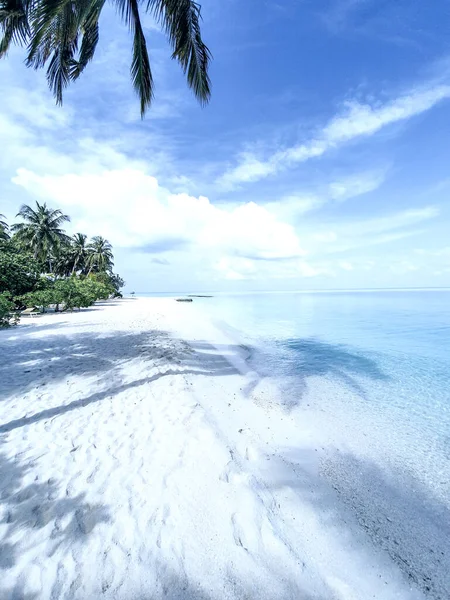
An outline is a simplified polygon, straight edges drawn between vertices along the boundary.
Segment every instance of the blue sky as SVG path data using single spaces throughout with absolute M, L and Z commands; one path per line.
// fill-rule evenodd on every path
M 450 5 L 446 1 L 305 0 L 261 1 L 205 0 L 203 6 L 203 35 L 213 54 L 211 104 L 201 109 L 187 88 L 178 65 L 169 60 L 170 51 L 150 16 L 144 19 L 156 85 L 156 101 L 144 121 L 139 118 L 139 105 L 129 82 L 130 41 L 126 28 L 110 6 L 104 11 L 98 54 L 81 79 L 67 91 L 63 108 L 55 107 L 43 73 L 25 69 L 22 50 L 11 50 L 8 60 L 0 62 L 0 132 L 3 150 L 0 165 L 0 209 L 11 221 L 22 203 L 44 200 L 72 215 L 71 230 L 107 236 L 115 247 L 116 267 L 135 291 L 324 289 L 335 288 L 450 286 L 450 185 L 448 132 L 450 128 Z

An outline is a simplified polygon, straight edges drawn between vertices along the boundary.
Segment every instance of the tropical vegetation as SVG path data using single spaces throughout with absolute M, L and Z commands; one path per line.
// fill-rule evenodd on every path
M 17 216 L 22 220 L 9 226 L 4 216 L 0 214 L 0 328 L 17 322 L 23 308 L 36 308 L 44 312 L 51 306 L 56 312 L 83 308 L 92 305 L 96 300 L 121 295 L 120 290 L 124 284 L 123 278 L 113 272 L 114 259 L 112 246 L 109 241 L 100 236 L 94 236 L 90 241 L 84 233 L 77 233 L 70 238 L 62 226 L 71 219 L 61 211 L 36 202 L 36 207 L 25 205 L 21 207 Z
M 9 229 L 5 219 L 4 215 L 0 214 L 0 241 L 3 241 L 9 239 L 9 235 L 8 231 Z
M 48 261 L 51 273 L 52 271 L 52 258 L 58 255 L 61 245 L 67 243 L 68 239 L 62 228 L 63 222 L 70 221 L 70 217 L 64 214 L 58 209 L 54 210 L 47 207 L 45 203 L 41 205 L 36 201 L 36 210 L 27 205 L 22 206 L 17 216 L 22 218 L 23 222 L 12 225 L 11 230 L 15 235 L 16 240 L 20 247 L 31 249 L 34 258 L 43 262 Z
M 6 56 L 11 44 L 27 46 L 26 65 L 35 69 L 47 67 L 47 80 L 58 104 L 62 103 L 64 89 L 79 77 L 94 56 L 99 38 L 99 19 L 105 4 L 105 0 L 73 0 L 69 3 L 64 0 L 0 0 L 0 57 Z M 119 15 L 128 27 L 132 35 L 132 56 L 130 69 L 132 84 L 139 98 L 142 117 L 150 105 L 154 94 L 153 78 L 141 16 L 141 12 L 150 13 L 165 32 L 172 50 L 172 58 L 178 61 L 187 79 L 187 83 L 201 103 L 206 103 L 210 96 L 210 81 L 208 73 L 211 55 L 202 38 L 200 25 L 202 8 L 193 0 L 152 0 L 142 3 L 137 0 L 114 0 Z

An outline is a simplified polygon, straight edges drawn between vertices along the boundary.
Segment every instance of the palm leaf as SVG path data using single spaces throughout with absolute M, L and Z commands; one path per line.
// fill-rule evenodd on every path
M 137 0 L 116 0 L 117 5 L 119 12 L 133 34 L 133 50 L 131 68 L 131 75 L 133 86 L 140 100 L 141 116 L 143 116 L 147 108 L 151 103 L 153 96 L 153 81 L 144 33 L 142 28 Z
M 8 50 L 11 42 L 21 45 L 27 42 L 30 31 L 28 21 L 28 16 L 30 5 L 29 0 L 24 1 L 20 0 L 0 0 L 0 27 L 3 33 L 3 36 L 0 41 L 0 57 L 4 56 Z
M 47 72 L 47 80 L 50 88 L 54 94 L 57 104 L 62 104 L 63 91 L 70 82 L 74 56 L 78 49 L 78 39 L 80 26 L 79 19 L 79 3 L 68 0 L 48 0 L 40 3 L 33 15 L 33 38 L 29 48 L 29 53 L 27 59 L 27 64 L 36 68 L 42 67 L 51 56 Z M 83 8 L 85 3 L 80 3 Z
M 72 80 L 77 79 L 81 74 L 94 55 L 99 39 L 99 27 L 98 23 L 101 11 L 106 0 L 97 0 L 92 5 L 85 16 L 81 21 L 82 39 L 79 56 L 78 60 L 73 60 L 70 76 Z
M 178 61 L 187 77 L 189 86 L 202 104 L 209 102 L 211 91 L 210 79 L 208 74 L 209 64 L 212 57 L 208 48 L 202 40 L 200 28 L 201 10 L 200 6 L 192 0 L 148 0 L 147 7 L 152 13 L 165 30 L 173 49 L 172 57 Z
M 51 253 L 57 254 L 62 244 L 66 244 L 69 238 L 61 228 L 62 223 L 71 220 L 68 216 L 63 214 L 61 210 L 54 210 L 47 207 L 45 203 L 41 205 L 36 201 L 36 210 L 27 205 L 22 205 L 17 216 L 21 217 L 24 222 L 15 224 L 11 227 L 19 244 L 31 248 L 35 257 L 45 261 Z
M 99 40 L 99 18 L 106 0 L 0 0 L 0 30 L 3 34 L 0 40 L 0 57 L 5 55 L 11 43 L 28 45 L 27 66 L 37 69 L 47 65 L 47 80 L 58 104 L 62 103 L 64 89 L 81 74 L 93 57 Z M 145 10 L 152 13 L 166 32 L 173 50 L 171 57 L 179 62 L 187 78 L 188 84 L 202 105 L 209 101 L 211 88 L 208 72 L 211 54 L 202 39 L 200 27 L 201 13 L 200 7 L 194 0 L 144 0 Z M 153 81 L 145 36 L 139 10 L 142 0 L 114 0 L 119 12 L 133 34 L 132 60 L 130 69 L 133 86 L 140 100 L 142 117 L 153 100 Z

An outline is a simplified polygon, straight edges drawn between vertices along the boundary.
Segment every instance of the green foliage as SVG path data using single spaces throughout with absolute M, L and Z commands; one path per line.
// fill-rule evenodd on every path
M 89 244 L 86 235 L 79 233 L 69 238 L 61 228 L 61 224 L 70 219 L 61 212 L 36 203 L 36 210 L 24 205 L 19 214 L 26 222 L 14 225 L 10 228 L 15 232 L 12 238 L 0 238 L 0 293 L 6 293 L 2 301 L 7 315 L 11 309 L 10 303 L 13 299 L 17 307 L 40 307 L 45 311 L 51 305 L 55 305 L 55 310 L 71 310 L 90 306 L 97 300 L 119 295 L 124 282 L 119 275 L 112 273 L 113 258 L 112 247 L 109 241 L 99 236 L 94 237 Z M 0 221 L 0 228 L 7 225 Z
M 87 278 L 79 282 L 83 293 L 91 300 L 91 303 L 101 299 L 107 299 L 111 293 L 111 288 L 108 286 L 91 278 Z
M 13 314 L 14 304 L 11 300 L 10 295 L 6 292 L 2 292 L 4 293 L 0 293 L 0 328 L 8 327 L 12 324 L 16 324 L 18 321 L 18 317 Z
M 76 308 L 90 307 L 96 300 L 107 298 L 109 294 L 109 288 L 105 285 L 90 278 L 81 279 L 74 276 L 73 277 L 56 281 L 54 287 L 57 296 L 60 303 L 64 305 L 64 310 L 72 310 Z
M 98 273 L 92 273 L 88 276 L 94 280 L 105 285 L 108 289 L 108 296 L 113 295 L 114 297 L 121 296 L 120 289 L 125 285 L 125 281 L 118 275 L 111 272 L 100 272 Z
M 52 304 L 56 304 L 55 299 L 56 298 L 53 288 L 43 289 L 34 291 L 23 295 L 16 298 L 16 302 L 17 300 L 28 308 L 37 307 L 41 307 L 45 311 L 46 308 Z
M 122 296 L 121 291 L 120 291 L 125 285 L 125 280 L 117 274 L 111 273 L 110 275 L 109 273 L 110 281 L 111 285 L 113 286 L 114 290 L 116 296 Z
M 72 273 L 78 271 L 85 273 L 86 269 L 86 263 L 88 251 L 87 250 L 87 235 L 80 233 L 78 233 L 71 237 L 70 248 L 70 254 L 73 265 L 72 266 Z
M 91 277 L 82 279 L 74 275 L 72 277 L 57 280 L 48 285 L 43 289 L 33 291 L 19 297 L 18 300 L 28 307 L 40 307 L 45 311 L 51 304 L 57 307 L 62 307 L 63 310 L 72 310 L 75 308 L 82 308 L 91 306 L 96 300 L 107 298 L 111 292 L 111 288 L 103 283 L 97 281 Z
M 65 310 L 72 310 L 75 308 L 88 307 L 93 303 L 88 301 L 86 296 L 80 289 L 78 280 L 75 278 L 69 278 L 57 280 L 54 285 L 54 296 L 58 304 L 62 304 Z
M 87 248 L 87 256 L 86 263 L 89 268 L 89 272 L 103 272 L 110 271 L 114 264 L 113 260 L 112 247 L 108 240 L 100 236 L 94 236 Z
M 99 38 L 99 19 L 106 0 L 74 0 L 70 3 L 63 0 L 1 0 L 0 6 L 0 57 L 6 56 L 12 43 L 27 47 L 26 65 L 35 69 L 47 67 L 47 80 L 58 104 L 62 103 L 64 89 L 79 77 L 94 56 Z M 172 58 L 178 61 L 187 79 L 188 85 L 202 104 L 208 102 L 210 95 L 210 82 L 208 73 L 211 55 L 202 39 L 200 27 L 201 15 L 200 5 L 194 0 L 149 0 L 143 3 L 136 0 L 115 0 L 117 12 L 128 27 L 133 39 L 132 47 L 131 76 L 133 86 L 139 98 L 142 117 L 152 102 L 154 86 L 141 12 L 150 13 L 160 25 L 167 37 L 172 50 Z
M 5 219 L 4 215 L 0 214 L 0 242 L 3 242 L 9 240 L 9 228 L 7 222 L 3 219 Z
M 0 250 L 0 293 L 7 291 L 13 296 L 21 295 L 33 290 L 38 282 L 39 276 L 39 267 L 36 261 L 25 252 L 18 252 L 11 244 L 3 246 Z
M 35 259 L 45 262 L 52 256 L 56 256 L 61 246 L 68 239 L 61 226 L 63 223 L 71 220 L 68 216 L 63 214 L 61 210 L 48 208 L 45 203 L 41 205 L 36 201 L 36 210 L 27 205 L 22 206 L 17 216 L 22 218 L 24 222 L 15 224 L 11 228 L 16 241 L 22 248 L 31 250 Z M 52 272 L 52 266 L 50 263 L 50 272 Z

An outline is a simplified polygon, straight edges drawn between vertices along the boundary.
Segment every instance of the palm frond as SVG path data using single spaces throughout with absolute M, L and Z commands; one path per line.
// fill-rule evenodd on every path
M 33 14 L 33 33 L 26 64 L 37 69 L 44 66 L 50 58 L 50 62 L 47 71 L 47 80 L 58 104 L 62 104 L 63 96 L 63 90 L 69 85 L 70 81 L 77 79 L 93 56 L 98 40 L 98 19 L 105 0 L 41 0 Z M 80 50 L 78 54 L 80 36 L 82 36 Z
M 75 55 L 78 49 L 79 25 L 78 3 L 67 0 L 47 0 L 44 2 L 40 2 L 33 16 L 33 38 L 31 42 L 27 59 L 27 64 L 36 68 L 43 66 L 50 57 L 50 61 L 47 71 L 47 81 L 56 99 L 57 104 L 62 104 L 63 91 L 71 81 L 71 71 Z
M 69 0 L 45 0 L 37 3 L 32 15 L 31 25 L 32 29 L 32 34 L 28 49 L 28 54 L 26 60 L 27 66 L 37 69 L 44 66 L 58 42 L 57 38 L 59 21 L 59 15 L 64 9 Z
M 29 205 L 22 205 L 19 210 L 19 211 L 16 216 L 19 217 L 23 218 L 25 220 L 32 220 L 33 218 L 37 218 L 37 212 L 32 209 Z M 37 203 L 38 211 L 40 207 L 42 206 Z M 44 203 L 43 207 L 47 206 Z
M 172 58 L 177 59 L 187 77 L 188 84 L 200 102 L 205 105 L 209 100 L 211 93 L 211 85 L 208 70 L 212 55 L 202 39 L 200 27 L 201 13 L 201 6 L 192 0 L 148 0 L 146 9 L 152 13 L 165 30 L 173 49 Z
M 99 39 L 99 27 L 98 23 L 101 11 L 106 0 L 95 0 L 87 12 L 84 18 L 80 20 L 80 27 L 82 34 L 82 38 L 78 60 L 73 60 L 70 76 L 72 80 L 77 79 L 84 70 L 87 65 L 93 58 Z
M 17 216 L 21 217 L 24 222 L 15 224 L 11 227 L 11 231 L 15 234 L 15 238 L 20 245 L 31 248 L 35 257 L 41 260 L 46 261 L 51 253 L 57 256 L 62 245 L 67 245 L 70 238 L 65 233 L 61 227 L 62 224 L 70 219 L 67 215 L 63 214 L 61 210 L 48 208 L 45 203 L 41 205 L 36 201 L 36 210 L 27 205 L 22 205 Z
M 89 271 L 110 271 L 114 265 L 113 258 L 112 247 L 109 241 L 99 236 L 92 237 L 92 239 L 87 248 L 86 264 L 89 268 Z
M 0 214 L 0 241 L 5 241 L 9 240 L 9 228 L 8 224 L 5 219 L 5 216 L 2 214 Z
M 26 65 L 37 69 L 47 66 L 47 80 L 58 104 L 62 104 L 64 88 L 79 77 L 93 57 L 99 40 L 99 18 L 106 0 L 0 0 L 0 57 L 4 56 L 11 44 L 28 44 Z M 200 5 L 193 0 L 113 0 L 133 35 L 133 44 L 131 68 L 131 77 L 134 88 L 140 100 L 141 117 L 145 114 L 153 99 L 154 86 L 145 36 L 140 17 L 140 7 L 153 14 L 164 30 L 172 47 L 172 58 L 179 62 L 186 76 L 188 84 L 201 104 L 208 103 L 211 93 L 211 86 L 208 71 L 211 58 L 211 53 L 203 41 L 200 28 L 201 14 Z
M 27 43 L 28 38 L 30 31 L 28 20 L 30 5 L 30 0 L 0 0 L 0 28 L 3 34 L 0 43 L 0 58 L 6 54 L 10 46 L 11 42 L 20 45 Z
M 61 210 L 57 209 L 55 210 L 50 210 L 46 217 L 50 226 L 53 228 L 59 227 L 62 223 L 66 222 L 70 222 L 71 218 L 67 215 L 63 214 Z
M 141 117 L 143 117 L 153 98 L 153 81 L 145 37 L 141 23 L 139 11 L 138 0 L 116 0 L 117 7 L 121 16 L 127 24 L 133 34 L 133 50 L 131 68 L 131 77 L 134 88 L 140 100 Z

